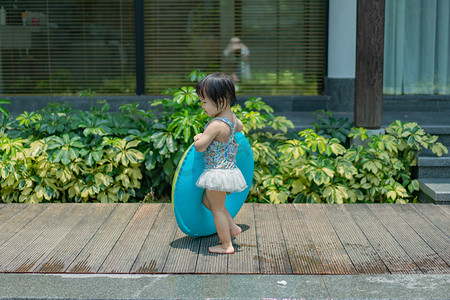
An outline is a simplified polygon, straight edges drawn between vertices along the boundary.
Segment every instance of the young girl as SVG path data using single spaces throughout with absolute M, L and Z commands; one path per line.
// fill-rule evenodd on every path
M 240 192 L 246 189 L 247 185 L 241 172 L 237 167 L 235 158 L 238 146 L 234 139 L 235 133 L 243 130 L 243 125 L 230 109 L 236 102 L 235 89 L 234 84 L 230 76 L 219 73 L 213 73 L 201 80 L 196 87 L 196 91 L 202 103 L 202 107 L 208 116 L 213 118 L 206 126 L 204 132 L 194 136 L 194 146 L 197 151 L 204 152 L 205 169 L 197 181 L 197 186 L 205 189 L 202 202 L 212 212 L 216 229 L 221 243 L 208 249 L 213 253 L 234 253 L 234 248 L 231 239 L 241 233 L 241 228 L 236 225 L 225 206 L 226 193 Z

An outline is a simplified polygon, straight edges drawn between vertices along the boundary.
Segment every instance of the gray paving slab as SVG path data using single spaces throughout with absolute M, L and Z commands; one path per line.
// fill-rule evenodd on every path
M 322 276 L 331 298 L 335 300 L 338 299 L 449 299 L 450 295 L 450 275 L 406 275 L 379 275 L 357 276 Z
M 163 275 L 79 274 L 0 274 L 0 299 L 447 299 L 450 294 L 450 275 L 299 275 Z
M 207 298 L 230 299 L 277 298 L 329 298 L 324 283 L 320 276 L 274 276 L 252 275 L 135 275 L 65 274 L 43 275 L 31 274 L 27 275 L 11 274 L 1 274 L 0 279 L 0 288 L 1 294 L 0 299 L 134 299 L 203 299 Z M 286 286 L 276 282 L 283 280 L 287 281 Z

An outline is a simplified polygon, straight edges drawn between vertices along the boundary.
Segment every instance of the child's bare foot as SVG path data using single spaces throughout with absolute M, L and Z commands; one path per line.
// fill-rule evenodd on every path
M 231 245 L 227 247 L 222 244 L 218 245 L 212 247 L 209 247 L 209 252 L 213 253 L 226 254 L 233 254 L 234 252 L 234 247 Z
M 236 228 L 235 226 L 234 228 L 230 230 L 230 234 L 231 238 L 238 236 L 242 231 L 242 229 L 238 226 L 236 224 Z

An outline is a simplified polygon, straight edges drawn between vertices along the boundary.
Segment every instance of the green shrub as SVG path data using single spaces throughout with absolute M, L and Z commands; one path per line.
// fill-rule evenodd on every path
M 377 202 L 404 203 L 415 199 L 412 194 L 419 189 L 418 181 L 411 178 L 411 168 L 417 164 L 417 156 L 422 148 L 430 149 L 439 156 L 448 151 L 441 143 L 436 143 L 437 137 L 427 134 L 415 123 L 403 123 L 398 120 L 386 128 L 386 134 L 368 136 L 364 128 L 354 128 L 348 137 L 353 138 L 359 137 L 363 140 L 368 139 L 365 146 L 354 144 L 349 148 L 345 148 L 337 138 L 325 138 L 317 134 L 310 128 L 299 133 L 300 139 L 287 140 L 278 150 L 282 153 L 280 165 L 283 166 L 281 176 L 288 193 L 287 201 L 313 203 L 338 203 Z M 286 196 L 278 197 L 278 202 L 285 202 Z
M 11 102 L 10 100 L 4 99 L 0 99 L 0 104 L 3 104 L 1 105 L 0 105 L 0 111 L 3 116 L 9 117 L 10 113 L 9 112 L 6 108 L 2 106 L 4 104 L 10 104 Z
M 73 201 L 78 202 L 127 202 L 131 196 L 135 196 L 135 190 L 139 188 L 142 176 L 140 165 L 144 158 L 142 153 L 135 148 L 141 141 L 106 137 L 96 140 L 95 146 L 85 144 L 86 138 L 70 133 L 59 136 L 55 135 L 32 141 L 20 138 L 13 139 L 3 136 L 0 140 L 2 152 L 2 158 L 0 162 L 1 176 L 1 195 L 3 202 L 28 202 L 32 203 L 45 202 Z
M 169 97 L 151 102 L 152 110 L 141 110 L 137 104 L 125 104 L 120 107 L 121 113 L 109 113 L 109 104 L 105 101 L 100 101 L 88 111 L 74 111 L 70 106 L 63 104 L 52 104 L 40 111 L 23 113 L 14 120 L 2 119 L 2 137 L 0 142 L 2 159 L 0 166 L 2 172 L 0 193 L 3 202 L 56 202 L 60 201 L 93 202 L 116 202 L 158 200 L 166 201 L 170 194 L 172 180 L 177 166 L 183 154 L 191 144 L 195 135 L 203 130 L 208 118 L 202 108 L 193 86 L 164 91 Z M 258 98 L 251 98 L 242 106 L 235 106 L 233 110 L 243 122 L 247 132 L 255 131 L 249 139 L 255 147 L 261 147 L 260 137 L 267 135 L 262 130 L 269 126 L 275 130 L 286 132 L 288 127 L 293 129 L 293 124 L 285 118 L 273 115 L 273 109 Z M 193 82 L 206 76 L 203 72 L 197 70 L 188 75 Z M 78 94 L 92 98 L 94 92 L 89 89 Z
M 339 139 L 341 143 L 345 145 L 347 144 L 348 136 L 352 129 L 352 122 L 349 121 L 348 118 L 342 118 L 336 119 L 330 111 L 326 112 L 323 110 L 319 110 L 312 114 L 316 117 L 317 121 L 312 123 L 312 124 L 316 133 L 326 138 L 335 138 Z
M 128 131 L 134 126 L 134 121 L 123 115 L 108 114 L 109 107 L 108 103 L 100 102 L 98 106 L 93 106 L 90 112 L 74 111 L 68 105 L 53 104 L 38 112 L 25 112 L 11 122 L 4 124 L 0 141 L 2 159 L 0 163 L 1 177 L 1 196 L 3 202 L 64 202 L 68 201 L 83 202 L 127 202 L 141 188 L 143 153 L 136 148 L 142 142 L 129 135 Z
M 110 113 L 108 102 L 100 101 L 88 111 L 76 111 L 64 104 L 53 104 L 40 111 L 23 113 L 14 120 L 4 113 L 1 119 L 0 142 L 1 201 L 6 202 L 116 202 L 139 201 L 167 201 L 170 194 L 172 180 L 177 166 L 183 154 L 192 142 L 194 135 L 202 131 L 208 119 L 192 86 L 164 91 L 168 97 L 151 102 L 151 110 L 141 110 L 136 103 L 121 105 L 119 113 Z M 426 134 L 416 123 L 395 122 L 388 127 L 385 134 L 369 136 L 364 128 L 351 128 L 347 119 L 335 119 L 331 113 L 320 111 L 316 113 L 319 118 L 313 129 L 303 130 L 297 135 L 287 131 L 295 126 L 284 117 L 274 115 L 272 108 L 263 102 L 261 98 L 250 98 L 241 105 L 236 105 L 232 109 L 244 124 L 244 131 L 252 147 L 255 161 L 254 179 L 247 202 L 287 203 L 292 202 L 323 203 L 391 202 L 401 203 L 414 200 L 413 192 L 418 190 L 418 182 L 411 177 L 411 168 L 417 164 L 417 156 L 422 148 L 429 148 L 439 156 L 448 151 L 442 144 L 437 142 L 437 137 Z M 191 81 L 199 81 L 206 73 L 196 70 L 189 74 Z M 358 145 L 348 142 L 357 139 L 363 140 L 367 146 Z M 84 90 L 79 95 L 92 97 L 94 91 Z

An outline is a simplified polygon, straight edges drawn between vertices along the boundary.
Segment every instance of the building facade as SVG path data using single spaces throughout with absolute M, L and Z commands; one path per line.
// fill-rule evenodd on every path
M 316 99 L 321 102 L 326 97 L 326 108 L 336 111 L 352 111 L 355 71 L 357 0 L 118 0 L 114 1 L 98 0 L 39 1 L 35 0 L 0 0 L 0 93 L 9 99 L 38 96 L 70 96 L 86 89 L 94 90 L 99 95 L 148 96 L 161 95 L 163 90 L 190 84 L 188 73 L 197 68 L 205 72 L 222 71 L 232 75 L 238 88 L 238 94 L 245 96 L 262 96 Z M 384 95 L 423 95 L 445 98 L 450 94 L 450 24 L 450 0 L 386 0 L 384 63 Z

